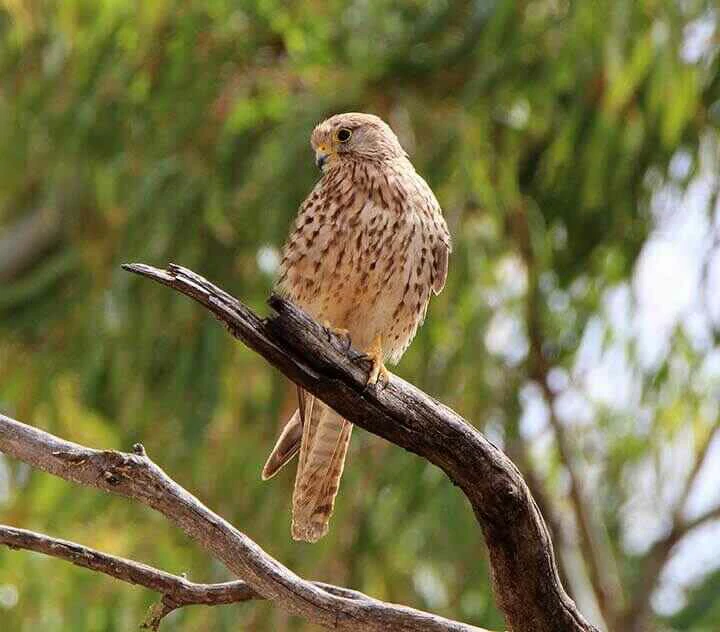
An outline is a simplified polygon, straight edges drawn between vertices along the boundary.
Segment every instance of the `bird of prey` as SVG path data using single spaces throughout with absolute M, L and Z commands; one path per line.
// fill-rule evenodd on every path
M 361 113 L 344 113 L 330 117 L 315 128 L 310 139 L 322 176 L 300 208 L 292 233 L 284 246 L 277 291 L 337 332 L 346 333 L 371 365 L 367 384 L 388 383 L 389 375 L 384 362 L 398 362 L 424 320 L 431 293 L 438 294 L 444 287 L 452 241 L 434 193 L 414 168 L 392 129 L 377 116 Z M 263 479 L 269 479 L 299 451 L 292 510 L 292 537 L 313 543 L 327 533 L 353 425 L 310 394 L 298 388 L 299 405 L 282 432 L 262 472 Z

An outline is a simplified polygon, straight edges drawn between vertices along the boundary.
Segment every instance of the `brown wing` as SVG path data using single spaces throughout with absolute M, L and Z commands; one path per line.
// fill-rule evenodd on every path
M 449 256 L 451 249 L 450 244 L 440 240 L 436 244 L 433 250 L 433 261 L 432 286 L 434 294 L 437 295 L 443 290 L 447 277 Z
M 433 257 L 432 276 L 432 288 L 435 295 L 438 295 L 443 289 L 447 278 L 449 254 L 452 250 L 452 246 L 451 239 L 447 225 L 438 202 L 434 195 L 431 191 L 431 229 L 434 233 L 434 244 L 432 250 Z
M 344 466 L 345 459 L 352 429 L 352 425 L 319 400 L 304 391 L 300 400 L 304 402 L 303 429 L 298 466 L 293 497 L 292 535 L 294 539 L 315 542 L 327 533 L 328 527 Z
M 439 203 L 431 189 L 424 179 L 414 172 L 411 179 L 416 187 L 416 194 L 413 201 L 418 207 L 420 217 L 429 242 L 432 255 L 431 285 L 433 293 L 437 296 L 443 289 L 447 278 L 449 254 L 452 250 L 451 237 Z

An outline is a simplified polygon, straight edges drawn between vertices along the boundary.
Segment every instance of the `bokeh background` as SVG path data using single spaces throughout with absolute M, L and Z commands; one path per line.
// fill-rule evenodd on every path
M 443 206 L 454 240 L 448 283 L 397 372 L 460 412 L 509 453 L 526 475 L 553 532 L 566 587 L 586 615 L 604 629 L 620 632 L 720 630 L 720 213 L 718 203 L 720 100 L 720 13 L 714 3 L 689 0 L 370 1 L 270 0 L 1 0 L 0 30 L 0 409 L 21 420 L 93 447 L 128 449 L 137 440 L 177 480 L 298 573 L 498 630 L 504 625 L 491 595 L 484 543 L 466 502 L 436 468 L 360 430 L 356 431 L 330 535 L 315 546 L 290 541 L 289 509 L 294 467 L 265 484 L 258 475 L 281 423 L 292 412 L 294 389 L 264 361 L 235 342 L 202 309 L 175 293 L 121 271 L 121 262 L 179 263 L 197 270 L 264 313 L 284 239 L 299 204 L 318 177 L 307 140 L 313 125 L 331 113 L 352 110 L 375 112 L 390 122 Z M 0 521 L 49 533 L 207 582 L 230 579 L 228 573 L 158 515 L 120 498 L 73 486 L 0 456 Z M 136 629 L 156 595 L 39 555 L 0 549 L 0 622 L 3 630 L 122 631 Z M 267 603 L 187 608 L 167 618 L 163 630 L 315 630 Z

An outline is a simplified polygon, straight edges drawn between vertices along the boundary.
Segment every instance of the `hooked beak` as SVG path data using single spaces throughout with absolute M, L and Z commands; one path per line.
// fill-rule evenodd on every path
M 330 156 L 330 152 L 328 148 L 324 145 L 319 145 L 316 150 L 315 155 L 315 161 L 318 168 L 322 170 L 324 166 L 328 160 Z

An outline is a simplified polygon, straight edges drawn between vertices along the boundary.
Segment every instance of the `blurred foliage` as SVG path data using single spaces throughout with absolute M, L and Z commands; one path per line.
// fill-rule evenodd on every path
M 91 446 L 127 449 L 137 440 L 176 479 L 298 573 L 499 630 L 503 623 L 493 601 L 482 539 L 466 503 L 439 471 L 359 430 L 355 435 L 330 535 L 314 547 L 291 542 L 288 532 L 293 470 L 264 485 L 258 474 L 280 424 L 292 411 L 294 390 L 259 358 L 235 343 L 194 303 L 121 271 L 120 262 L 179 263 L 194 269 L 262 311 L 272 285 L 277 254 L 295 211 L 317 177 L 307 141 L 313 125 L 332 112 L 372 111 L 388 119 L 442 203 L 455 243 L 447 288 L 431 305 L 427 322 L 397 371 L 459 411 L 514 454 L 526 449 L 564 522 L 569 522 L 565 471 L 554 446 L 538 454 L 518 420 L 534 375 L 528 356 L 528 328 L 540 322 L 544 361 L 563 375 L 572 374 L 587 328 L 603 320 L 608 292 L 628 286 L 639 254 L 656 224 L 650 201 L 671 178 L 670 163 L 681 150 L 691 166 L 674 186 L 683 191 L 702 168 L 703 142 L 720 124 L 720 76 L 716 43 L 697 54 L 687 52 L 697 27 L 718 24 L 711 5 L 696 0 L 468 2 L 205 0 L 135 2 L 112 0 L 2 0 L 0 31 L 0 239 L 43 208 L 56 218 L 39 246 L 7 238 L 0 256 L 0 408 L 21 419 Z M 626 350 L 641 386 L 638 400 L 652 421 L 637 425 L 630 412 L 590 402 L 594 424 L 572 431 L 629 600 L 636 589 L 639 554 L 623 541 L 622 511 L 634 500 L 636 466 L 655 459 L 684 427 L 699 441 L 718 413 L 707 406 L 707 393 L 686 390 L 715 344 L 696 349 L 676 332 L 658 362 L 642 368 L 630 342 Z M 228 573 L 157 515 L 125 501 L 75 487 L 0 459 L 0 515 L 1 521 L 63 537 L 207 582 L 228 579 Z M 137 625 L 156 596 L 49 558 L 0 550 L 0 613 L 6 630 L 130 630 Z M 181 610 L 164 623 L 165 630 L 295 630 L 312 628 L 265 603 Z M 689 608 L 664 623 L 680 630 L 711 630 L 720 625 L 719 611 L 701 608 L 717 578 L 688 596 Z M 571 592 L 595 619 L 594 599 L 581 572 L 569 578 Z M 703 613 L 705 627 L 687 627 L 693 610 Z M 537 292 L 536 316 L 529 313 L 528 295 Z M 608 327 L 602 345 L 614 342 Z

